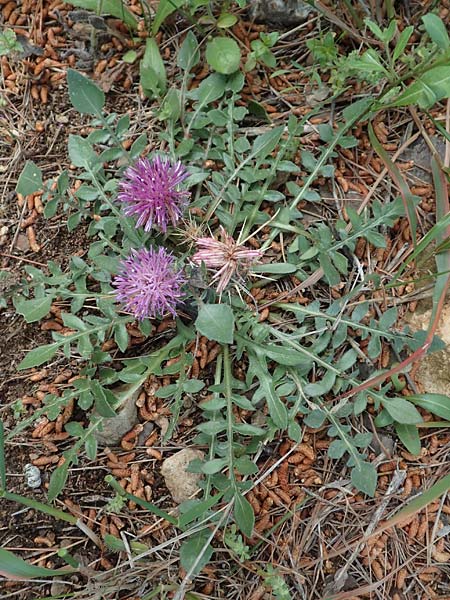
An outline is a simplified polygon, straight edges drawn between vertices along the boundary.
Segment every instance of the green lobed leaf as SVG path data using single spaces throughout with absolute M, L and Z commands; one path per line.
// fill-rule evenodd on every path
M 200 309 L 195 324 L 196 329 L 203 335 L 210 340 L 218 341 L 219 343 L 232 344 L 234 337 L 234 316 L 232 310 L 228 305 L 222 304 L 203 304 Z
M 241 53 L 237 42 L 233 39 L 225 37 L 216 37 L 209 41 L 206 48 L 206 60 L 213 70 L 222 74 L 231 74 L 238 70 L 241 58 Z
M 97 116 L 101 114 L 105 103 L 105 94 L 98 86 L 89 79 L 80 73 L 74 70 L 69 68 L 67 72 L 67 81 L 70 100 L 73 106 L 79 113 Z
M 377 471 L 373 464 L 361 461 L 352 469 L 351 476 L 351 482 L 357 489 L 371 497 L 374 497 L 377 483 Z
M 24 317 L 27 323 L 39 321 L 49 313 L 53 299 L 50 295 L 45 297 L 28 300 L 18 299 L 14 299 L 14 304 L 16 311 Z
M 16 191 L 24 196 L 31 194 L 42 189 L 43 185 L 42 176 L 42 172 L 32 160 L 27 160 L 17 182 Z
M 85 139 L 80 136 L 70 134 L 68 142 L 68 151 L 71 162 L 77 167 L 81 167 L 86 169 L 90 168 L 95 161 L 97 156 L 90 143 Z

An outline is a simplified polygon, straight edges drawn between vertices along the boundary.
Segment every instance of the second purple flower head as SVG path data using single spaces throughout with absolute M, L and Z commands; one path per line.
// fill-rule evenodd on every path
M 165 233 L 169 224 L 176 225 L 188 203 L 190 192 L 179 187 L 188 176 L 187 171 L 180 161 L 173 163 L 168 159 L 157 156 L 153 159 L 141 158 L 132 166 L 126 169 L 123 180 L 119 184 L 118 200 L 124 205 L 123 211 L 125 215 L 137 217 L 136 227 L 143 226 L 147 233 L 155 225 Z

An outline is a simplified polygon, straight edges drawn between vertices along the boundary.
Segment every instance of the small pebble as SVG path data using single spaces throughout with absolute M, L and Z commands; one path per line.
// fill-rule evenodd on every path
M 40 487 L 42 482 L 41 478 L 41 474 L 39 468 L 31 464 L 26 464 L 24 468 L 25 481 L 27 486 L 33 489 Z

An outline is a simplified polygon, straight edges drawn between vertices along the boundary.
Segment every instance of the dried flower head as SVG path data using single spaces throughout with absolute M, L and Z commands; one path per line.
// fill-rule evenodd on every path
M 255 249 L 249 249 L 235 241 L 232 236 L 227 233 L 223 227 L 220 227 L 222 241 L 212 238 L 197 238 L 196 243 L 198 249 L 192 258 L 193 262 L 198 265 L 205 264 L 208 269 L 216 271 L 212 279 L 213 282 L 218 281 L 217 291 L 220 295 L 224 291 L 233 276 L 241 276 L 242 269 L 246 269 L 254 262 L 261 258 L 263 251 Z
M 142 320 L 148 317 L 162 316 L 167 311 L 176 316 L 175 308 L 182 295 L 181 287 L 185 281 L 181 270 L 176 269 L 173 256 L 163 248 L 155 249 L 151 248 L 137 251 L 133 250 L 128 258 L 121 261 L 119 274 L 114 278 L 113 285 L 117 287 L 115 294 L 118 301 L 124 305 L 125 310 L 133 314 L 137 319 Z
M 186 169 L 179 160 L 173 164 L 167 159 L 157 156 L 151 160 L 144 158 L 139 159 L 134 165 L 126 169 L 123 180 L 119 184 L 118 200 L 123 203 L 125 216 L 137 216 L 136 228 L 142 226 L 147 233 L 155 224 L 165 233 L 169 223 L 176 225 L 188 203 L 190 192 L 179 187 L 188 176 Z

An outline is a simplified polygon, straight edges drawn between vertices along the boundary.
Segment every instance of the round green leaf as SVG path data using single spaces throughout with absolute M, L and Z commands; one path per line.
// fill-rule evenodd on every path
M 218 19 L 217 23 L 217 27 L 222 28 L 227 28 L 231 27 L 236 24 L 237 20 L 237 16 L 230 13 L 223 13 Z
M 223 304 L 204 304 L 200 309 L 195 324 L 196 328 L 199 332 L 210 340 L 217 341 L 226 344 L 231 344 L 233 341 L 234 325 L 234 316 L 230 306 Z
M 232 39 L 223 37 L 215 37 L 207 44 L 206 53 L 206 59 L 211 68 L 222 74 L 231 74 L 238 70 L 241 58 L 241 53 L 238 45 L 236 41 Z

